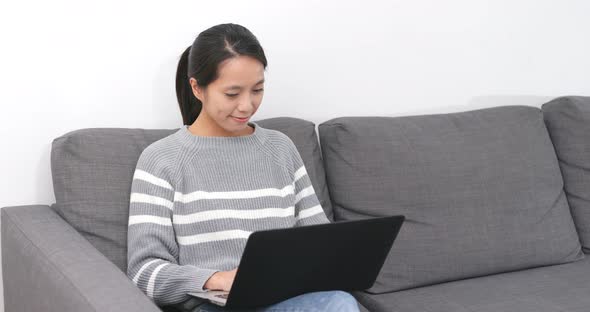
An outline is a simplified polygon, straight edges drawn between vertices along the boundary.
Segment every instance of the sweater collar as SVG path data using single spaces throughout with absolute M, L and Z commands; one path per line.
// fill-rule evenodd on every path
M 188 129 L 189 125 L 184 125 L 176 132 L 181 142 L 192 148 L 246 148 L 263 143 L 265 134 L 263 129 L 255 122 L 249 120 L 248 125 L 254 127 L 253 133 L 247 135 L 237 136 L 201 136 L 191 133 Z

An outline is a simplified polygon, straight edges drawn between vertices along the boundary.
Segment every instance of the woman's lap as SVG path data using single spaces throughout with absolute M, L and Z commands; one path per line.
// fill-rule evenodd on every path
M 353 296 L 346 292 L 342 291 L 324 291 L 320 292 L 313 292 L 300 295 L 283 301 L 269 306 L 253 309 L 228 309 L 209 303 L 205 303 L 196 308 L 193 312 L 223 312 L 227 311 L 238 312 L 285 312 L 308 311 L 340 311 L 344 312 L 353 311 L 358 312 L 358 305 Z

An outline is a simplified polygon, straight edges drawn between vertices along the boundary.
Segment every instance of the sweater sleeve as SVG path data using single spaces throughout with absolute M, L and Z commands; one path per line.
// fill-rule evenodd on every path
M 179 265 L 178 260 L 179 251 L 172 223 L 172 217 L 174 205 L 174 191 L 171 171 L 165 168 L 171 166 L 148 147 L 141 155 L 135 169 L 131 187 L 128 228 L 128 262 L 127 275 L 133 283 L 159 306 L 174 304 L 189 299 L 188 292 L 204 292 L 203 285 L 217 270 L 201 268 L 192 265 Z
M 297 221 L 295 226 L 303 226 L 308 225 L 328 223 L 330 222 L 325 213 L 317 197 L 313 186 L 301 156 L 293 142 L 289 138 L 289 147 L 292 159 L 294 174 L 293 179 L 295 198 L 295 217 Z

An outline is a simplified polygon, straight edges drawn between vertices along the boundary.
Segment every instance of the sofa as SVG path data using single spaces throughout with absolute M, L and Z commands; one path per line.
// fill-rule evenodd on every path
M 318 124 L 297 118 L 283 117 L 258 120 L 260 126 L 284 132 L 293 140 L 303 159 L 322 207 L 332 222 L 401 214 L 407 218 L 373 286 L 365 291 L 352 291 L 362 311 L 474 311 L 590 311 L 590 223 L 590 97 L 563 96 L 537 107 L 527 106 L 501 106 L 454 113 L 396 117 L 384 116 L 338 117 Z M 192 298 L 170 307 L 158 307 L 126 277 L 126 241 L 130 187 L 135 164 L 142 150 L 153 142 L 173 133 L 178 129 L 93 128 L 74 130 L 53 140 L 51 155 L 52 178 L 56 202 L 50 205 L 37 205 L 5 207 L 1 210 L 2 259 L 5 311 L 189 311 L 195 308 Z

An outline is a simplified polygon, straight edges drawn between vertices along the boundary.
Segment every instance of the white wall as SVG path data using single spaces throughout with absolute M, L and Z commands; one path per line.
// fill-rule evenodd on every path
M 49 1 L 5 1 L 0 4 L 0 136 L 2 140 L 0 192 L 0 207 L 31 204 L 49 204 L 54 202 L 49 160 L 52 139 L 74 129 L 93 127 L 178 128 L 182 122 L 174 94 L 174 78 L 178 56 L 202 30 L 219 23 L 233 22 L 246 26 L 257 36 L 265 50 L 269 63 L 266 74 L 265 99 L 254 120 L 280 116 L 300 117 L 318 123 L 334 117 L 356 115 L 386 115 L 393 116 L 461 111 L 493 106 L 518 104 L 538 106 L 552 98 L 563 95 L 590 95 L 589 71 L 590 1 L 490 0 L 322 1 L 64 1 Z

